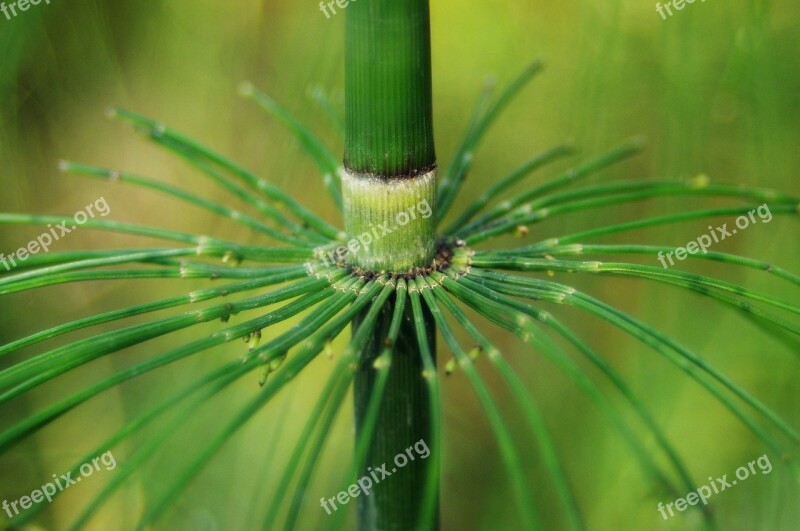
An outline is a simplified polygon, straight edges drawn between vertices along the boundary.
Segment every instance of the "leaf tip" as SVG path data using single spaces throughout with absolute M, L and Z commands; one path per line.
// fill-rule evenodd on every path
M 245 97 L 251 97 L 254 92 L 254 87 L 252 83 L 248 81 L 243 81 L 238 86 L 237 90 L 240 96 Z

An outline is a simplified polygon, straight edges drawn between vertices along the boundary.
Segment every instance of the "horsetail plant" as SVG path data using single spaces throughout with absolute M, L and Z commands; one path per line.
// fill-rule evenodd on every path
M 246 245 L 221 238 L 99 219 L 86 220 L 84 228 L 164 240 L 164 247 L 56 252 L 31 257 L 0 277 L 0 293 L 6 294 L 79 281 L 193 278 L 215 280 L 215 286 L 79 319 L 16 340 L 0 348 L 0 357 L 99 325 L 116 324 L 116 329 L 85 337 L 19 361 L 0 371 L 0 404 L 22 399 L 31 391 L 93 361 L 203 323 L 221 321 L 216 331 L 98 380 L 1 430 L 0 451 L 5 452 L 63 415 L 120 384 L 224 344 L 245 340 L 244 355 L 165 395 L 162 400 L 115 432 L 72 469 L 137 434 L 172 412 L 171 429 L 155 433 L 131 453 L 110 480 L 72 522 L 70 529 L 84 528 L 100 507 L 216 394 L 254 373 L 261 387 L 240 411 L 210 429 L 187 465 L 144 509 L 137 529 L 151 528 L 228 439 L 282 392 L 349 327 L 352 332 L 314 406 L 263 515 L 263 529 L 295 529 L 302 509 L 318 504 L 307 488 L 348 391 L 353 390 L 356 431 L 352 463 L 342 485 L 372 474 L 376 463 L 390 463 L 397 452 L 424 440 L 431 457 L 416 462 L 357 500 L 358 525 L 361 530 L 439 529 L 440 478 L 444 432 L 441 377 L 456 371 L 473 389 L 496 438 L 520 526 L 524 529 L 544 529 L 536 498 L 506 418 L 483 374 L 491 369 L 510 390 L 549 474 L 536 487 L 554 490 L 569 530 L 587 528 L 543 413 L 501 349 L 492 342 L 476 317 L 508 330 L 556 365 L 617 429 L 652 482 L 677 497 L 699 485 L 641 399 L 597 349 L 556 316 L 559 306 L 570 307 L 618 327 L 676 366 L 723 405 L 777 455 L 790 456 L 800 442 L 798 430 L 760 400 L 680 342 L 594 296 L 569 285 L 568 277 L 587 274 L 635 277 L 696 292 L 731 307 L 796 349 L 800 328 L 782 313 L 800 314 L 797 304 L 710 276 L 647 265 L 584 258 L 609 254 L 657 256 L 674 250 L 666 245 L 595 243 L 601 237 L 680 222 L 752 213 L 762 203 L 776 216 L 797 216 L 800 198 L 770 190 L 694 181 L 622 181 L 574 186 L 638 152 L 641 142 L 634 139 L 513 195 L 509 191 L 536 171 L 573 154 L 568 144 L 547 148 L 487 187 L 475 201 L 460 207 L 442 231 L 472 165 L 473 154 L 494 121 L 543 66 L 535 60 L 498 95 L 486 88 L 452 161 L 440 175 L 434 149 L 428 0 L 375 0 L 353 3 L 346 12 L 345 122 L 319 89 L 311 94 L 345 139 L 343 164 L 290 112 L 249 83 L 240 92 L 286 126 L 317 165 L 324 185 L 343 216 L 343 228 L 331 225 L 287 193 L 218 152 L 161 123 L 127 110 L 113 109 L 108 115 L 125 123 L 249 206 L 250 214 L 162 182 L 129 173 L 72 162 L 61 162 L 63 172 L 149 189 L 250 229 L 272 245 Z M 729 197 L 743 201 L 741 206 L 683 211 L 536 240 L 528 228 L 564 214 L 670 196 Z M 765 261 L 705 249 L 687 257 L 760 270 L 797 287 L 800 277 Z M 631 410 L 621 411 L 562 343 L 599 370 Z M 0 214 L 2 224 L 58 224 L 61 216 Z M 34 520 L 45 506 L 38 503 L 14 516 L 14 529 Z M 485 245 L 512 233 L 531 242 L 499 250 Z M 627 415 L 632 412 L 656 444 L 660 455 L 653 455 Z M 437 330 L 453 358 L 437 363 Z M 125 320 L 166 310 L 176 314 L 125 325 Z M 326 528 L 342 528 L 345 510 L 326 519 Z M 707 527 L 714 528 L 712 512 L 698 505 Z M 291 323 L 284 333 L 269 333 L 274 324 Z M 800 481 L 796 459 L 786 463 Z

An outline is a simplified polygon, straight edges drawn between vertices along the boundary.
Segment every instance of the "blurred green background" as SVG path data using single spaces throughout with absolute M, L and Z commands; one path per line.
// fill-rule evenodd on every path
M 343 144 L 306 94 L 318 85 L 343 102 L 343 14 L 326 19 L 314 1 L 280 2 L 145 1 L 115 0 L 41 3 L 10 21 L 0 15 L 0 211 L 72 214 L 103 195 L 112 209 L 109 218 L 259 243 L 263 241 L 203 212 L 146 191 L 59 174 L 55 163 L 62 158 L 148 175 L 240 207 L 201 176 L 103 115 L 107 106 L 118 105 L 158 119 L 226 153 L 341 225 L 310 162 L 284 128 L 235 94 L 238 82 L 249 79 L 299 116 L 339 154 Z M 440 165 L 449 163 L 486 75 L 504 83 L 535 56 L 546 59 L 547 71 L 523 92 L 481 145 L 463 198 L 475 197 L 493 180 L 543 148 L 571 138 L 587 156 L 641 133 L 649 143 L 643 155 L 603 173 L 601 178 L 691 178 L 703 172 L 714 181 L 774 188 L 797 195 L 800 163 L 799 5 L 792 1 L 694 2 L 664 21 L 650 2 L 502 0 L 492 2 L 440 0 L 432 4 L 435 126 Z M 655 506 L 672 500 L 654 488 L 617 432 L 574 386 L 541 356 L 489 326 L 543 408 L 590 529 L 695 529 L 701 523 L 696 510 L 663 522 Z M 558 278 L 642 318 L 695 350 L 795 425 L 800 426 L 799 356 L 733 312 L 692 294 L 642 281 L 562 275 Z M 333 364 L 323 356 L 223 449 L 158 527 L 164 529 L 251 529 L 258 526 L 305 418 Z M 568 308 L 548 308 L 576 328 L 621 372 L 664 427 L 700 485 L 767 452 L 733 416 L 661 357 L 605 324 Z M 242 353 L 243 344 L 204 353 L 107 393 L 62 418 L 0 459 L 0 499 L 15 500 L 67 468 L 93 446 L 168 392 Z M 446 421 L 442 529 L 517 529 L 505 476 L 489 426 L 466 380 L 458 373 L 443 380 Z M 148 280 L 135 283 L 82 283 L 5 296 L 0 301 L 0 344 L 74 318 L 181 293 L 206 285 L 199 281 Z M 91 524 L 92 529 L 132 529 L 149 494 L 159 489 L 257 388 L 255 375 L 217 397 L 119 492 Z M 713 497 L 709 504 L 724 530 L 795 530 L 800 528 L 800 492 L 778 455 L 769 455 L 775 469 Z M 4 426 L 107 374 L 217 328 L 214 323 L 108 357 L 0 408 Z M 352 406 L 346 403 L 306 496 L 300 529 L 325 529 L 330 522 L 317 501 L 341 490 L 352 447 Z M 799 272 L 798 219 L 774 218 L 720 244 L 714 249 L 761 258 Z M 727 201 L 671 199 L 559 217 L 531 228 L 530 241 L 604 224 Z M 560 529 L 564 523 L 533 442 L 521 428 L 517 437 L 548 529 Z M 38 522 L 44 529 L 61 529 L 115 472 L 109 470 L 65 493 Z M 798 291 L 764 274 L 705 263 L 683 265 L 798 302 Z M 701 220 L 606 240 L 681 245 L 708 230 Z M 154 241 L 83 230 L 58 243 L 57 250 L 152 245 Z M 0 251 L 9 253 L 42 231 L 41 227 L 0 227 Z M 512 425 L 522 424 L 505 391 L 485 364 L 481 367 Z M 120 467 L 146 434 L 112 450 Z M 0 359 L 0 369 L 42 350 L 33 350 Z M 566 161 L 529 182 L 567 167 Z M 611 388 L 590 370 L 604 390 Z

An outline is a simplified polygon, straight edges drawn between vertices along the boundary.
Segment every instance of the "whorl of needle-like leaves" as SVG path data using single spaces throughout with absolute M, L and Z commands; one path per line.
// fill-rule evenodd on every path
M 581 479 L 568 477 L 544 418 L 526 385 L 475 319 L 480 318 L 504 328 L 557 366 L 620 433 L 645 474 L 673 498 L 700 485 L 639 396 L 603 355 L 607 349 L 583 340 L 555 314 L 579 311 L 619 328 L 685 373 L 746 426 L 774 455 L 796 455 L 800 434 L 781 415 L 696 352 L 648 324 L 569 284 L 572 276 L 597 275 L 643 279 L 709 297 L 772 333 L 796 355 L 799 335 L 797 304 L 729 281 L 657 266 L 656 255 L 673 250 L 668 241 L 659 245 L 592 243 L 598 238 L 681 222 L 743 215 L 765 202 L 774 216 L 798 216 L 798 198 L 770 190 L 696 181 L 617 181 L 573 186 L 631 155 L 639 143 L 627 143 L 543 179 L 523 193 L 504 197 L 511 186 L 570 153 L 567 146 L 550 147 L 495 182 L 476 200 L 466 205 L 439 237 L 442 258 L 431 268 L 405 275 L 377 274 L 340 263 L 324 265 L 318 258 L 321 251 L 343 243 L 343 232 L 307 209 L 287 193 L 220 154 L 159 123 L 130 112 L 118 110 L 111 113 L 186 162 L 244 204 L 249 213 L 159 181 L 119 171 L 65 162 L 60 167 L 66 172 L 149 189 L 241 225 L 263 239 L 263 244 L 245 245 L 224 239 L 102 219 L 88 220 L 83 228 L 161 239 L 167 246 L 56 252 L 34 256 L 0 276 L 0 295 L 80 281 L 167 279 L 213 279 L 206 288 L 85 317 L 1 345 L 0 358 L 28 348 L 39 351 L 0 370 L 0 405 L 11 408 L 33 391 L 86 364 L 146 342 L 157 354 L 89 382 L 77 392 L 61 396 L 24 418 L 3 415 L 0 451 L 5 453 L 86 402 L 123 383 L 226 344 L 237 345 L 240 355 L 189 382 L 181 382 L 101 441 L 71 469 L 73 474 L 100 452 L 119 449 L 132 437 L 148 435 L 126 455 L 115 454 L 122 464 L 96 496 L 75 515 L 71 530 L 82 526 L 191 419 L 205 411 L 220 392 L 257 370 L 263 387 L 234 415 L 207 424 L 208 436 L 189 450 L 191 457 L 167 487 L 149 496 L 138 528 L 145 528 L 162 516 L 200 470 L 245 423 L 274 400 L 323 351 L 334 355 L 331 375 L 283 472 L 276 490 L 254 492 L 252 508 L 267 507 L 256 515 L 269 528 L 293 528 L 317 514 L 338 529 L 345 524 L 344 510 L 329 518 L 317 508 L 319 493 L 306 491 L 355 372 L 357 354 L 369 341 L 382 343 L 350 473 L 336 485 L 346 485 L 365 461 L 402 322 L 408 319 L 415 335 L 428 394 L 431 422 L 429 467 L 442 464 L 443 417 L 440 377 L 457 369 L 474 390 L 495 434 L 521 528 L 544 528 L 521 452 L 482 372 L 494 369 L 512 393 L 551 479 L 535 486 L 554 489 L 563 511 L 565 529 L 586 528 L 570 484 Z M 553 235 L 563 214 L 668 197 L 719 196 L 738 202 L 731 206 L 683 211 L 618 223 L 595 222 L 591 229 L 539 240 L 526 228 L 547 223 Z M 483 96 L 466 136 L 445 174 L 439 198 L 438 222 L 449 212 L 482 134 L 539 66 L 536 62 L 495 99 Z M 323 144 L 287 111 L 248 84 L 243 91 L 288 126 L 315 161 L 337 205 L 341 199 L 337 164 Z M 797 290 L 800 277 L 768 262 L 712 250 L 687 256 L 760 271 Z M 420 528 L 437 519 L 438 474 L 429 474 L 421 488 Z M 217 331 L 171 349 L 159 349 L 158 338 L 218 320 Z M 623 399 L 624 412 L 602 390 L 595 378 L 564 349 L 565 344 L 597 369 Z M 439 371 L 431 354 L 431 317 L 454 358 Z M 26 214 L 0 214 L 0 223 L 41 225 L 60 222 L 63 217 Z M 510 232 L 527 240 L 520 246 L 501 250 L 475 247 Z M 107 330 L 51 348 L 46 342 L 99 326 Z M 357 332 L 337 354 L 331 343 L 359 316 Z M 15 526 L 33 520 L 47 505 L 39 503 L 12 519 Z M 599 260 L 606 255 L 647 257 L 646 263 Z M 171 412 L 166 429 L 146 431 Z M 278 334 L 270 327 L 284 321 L 294 324 Z M 796 458 L 785 464 L 800 479 Z M 696 507 L 709 522 L 713 516 L 702 506 Z

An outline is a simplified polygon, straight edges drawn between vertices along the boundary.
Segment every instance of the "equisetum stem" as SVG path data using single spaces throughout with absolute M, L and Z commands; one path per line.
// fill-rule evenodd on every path
M 435 212 L 436 170 L 412 177 L 387 179 L 342 170 L 342 181 L 346 232 L 351 239 L 348 245 L 350 263 L 368 271 L 379 272 L 402 272 L 432 264 L 435 252 L 436 234 Z
M 430 171 L 435 167 L 436 159 L 433 140 L 431 82 L 430 30 L 428 0 L 370 0 L 369 2 L 353 3 L 348 7 L 346 17 L 345 88 L 346 120 L 344 164 L 348 170 L 380 177 L 407 177 Z
M 436 166 L 432 122 L 429 0 L 372 0 L 350 4 L 346 14 L 345 137 L 344 167 L 341 171 L 342 191 L 349 265 L 367 272 L 409 273 L 433 263 L 436 251 Z M 354 385 L 354 400 L 357 438 L 367 430 L 366 411 L 376 389 L 376 365 L 388 345 L 393 350 L 374 432 L 357 477 L 371 477 L 377 467 L 394 468 L 395 457 L 419 441 L 430 441 L 433 417 L 431 387 L 425 377 L 419 337 L 410 306 L 396 306 L 405 302 L 406 293 L 400 290 L 385 306 L 360 357 Z M 439 456 L 423 461 L 417 461 L 375 484 L 371 495 L 358 497 L 358 527 L 360 531 L 438 529 L 438 517 L 429 510 L 439 502 L 426 495 L 426 485 L 437 484 Z M 422 315 L 430 353 L 427 363 L 435 356 L 435 324 L 430 313 Z M 385 343 L 396 307 L 402 314 L 396 339 L 390 346 Z M 352 323 L 355 335 L 363 314 Z M 424 521 L 426 512 L 433 521 Z
M 439 474 L 429 464 L 435 462 L 430 457 L 426 460 L 417 460 L 394 472 L 396 456 L 420 441 L 431 444 L 430 394 L 428 384 L 422 376 L 424 368 L 414 328 L 410 304 L 406 304 L 401 324 L 395 345 L 372 439 L 357 477 L 379 478 L 379 483 L 373 480 L 373 489 L 370 496 L 358 497 L 358 527 L 359 531 L 392 530 L 399 531 L 436 528 L 421 523 L 428 474 Z M 380 358 L 386 347 L 383 340 L 387 336 L 397 299 L 393 297 L 390 304 L 385 306 L 361 355 L 354 386 L 355 413 L 357 435 L 365 428 L 367 408 L 376 386 L 378 371 L 377 365 L 385 361 Z M 435 338 L 435 328 L 428 327 L 428 344 L 433 346 Z M 385 465 L 385 470 L 392 475 L 385 478 L 377 469 Z M 398 293 L 396 297 L 406 297 L 405 293 Z

